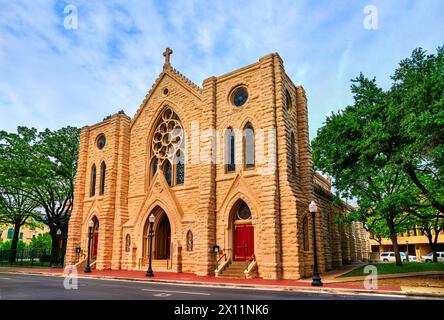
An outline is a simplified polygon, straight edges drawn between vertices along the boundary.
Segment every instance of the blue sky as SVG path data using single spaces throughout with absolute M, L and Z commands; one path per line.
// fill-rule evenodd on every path
M 361 72 L 370 77 L 376 76 L 380 84 L 386 89 L 390 84 L 390 76 L 400 60 L 408 56 L 415 47 L 422 47 L 431 52 L 444 43 L 444 0 L 392 1 L 225 1 L 100 1 L 96 0 L 74 1 L 24 1 L 0 0 L 0 129 L 12 131 L 19 125 L 56 129 L 67 125 L 82 126 L 98 122 L 108 115 L 123 109 L 132 117 L 163 67 L 162 53 L 167 45 L 175 51 L 171 58 L 173 66 L 199 85 L 209 76 L 220 75 L 254 62 L 270 52 L 278 52 L 284 60 L 285 69 L 296 84 L 302 84 L 307 92 L 309 104 L 310 137 L 314 138 L 316 131 L 332 111 L 340 109 L 351 103 L 350 80 Z M 364 7 L 374 5 L 378 11 L 378 27 L 375 31 L 364 28 Z M 78 29 L 64 29 L 64 8 L 71 4 L 78 9 Z

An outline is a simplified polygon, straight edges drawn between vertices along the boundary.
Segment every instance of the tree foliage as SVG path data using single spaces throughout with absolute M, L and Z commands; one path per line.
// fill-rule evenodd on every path
M 316 168 L 333 176 L 335 186 L 341 196 L 357 198 L 359 209 L 348 218 L 361 220 L 378 237 L 390 236 L 397 258 L 397 264 L 401 263 L 398 251 L 396 234 L 410 227 L 413 221 L 421 220 L 421 225 L 430 225 L 430 221 L 434 219 L 438 224 L 442 224 L 444 191 L 443 167 L 444 161 L 444 49 L 439 47 L 436 55 L 426 55 L 422 49 L 414 50 L 411 57 L 402 61 L 394 74 L 392 87 L 387 92 L 378 87 L 375 79 L 369 79 L 362 74 L 352 81 L 351 89 L 355 102 L 343 110 L 328 117 L 324 126 L 318 130 L 318 134 L 312 145 L 314 162 Z
M 22 218 L 21 223 L 25 223 L 29 216 L 31 211 L 33 219 L 46 224 L 49 228 L 52 239 L 52 249 L 59 248 L 59 242 L 63 241 L 66 245 L 67 228 L 73 202 L 74 180 L 76 172 L 79 137 L 79 130 L 71 126 L 54 131 L 47 129 L 39 133 L 33 128 L 19 127 L 16 133 L 9 133 L 2 131 L 0 135 L 0 196 L 0 221 L 11 215 L 11 210 L 6 210 L 12 203 L 16 205 L 26 203 L 28 216 L 23 209 L 21 212 L 15 211 Z M 52 264 L 58 259 L 58 250 L 53 250 Z M 56 234 L 59 229 L 61 234 Z

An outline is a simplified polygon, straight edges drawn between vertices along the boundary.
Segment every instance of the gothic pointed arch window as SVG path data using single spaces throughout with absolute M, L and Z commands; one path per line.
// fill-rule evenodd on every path
M 186 237 L 186 247 L 188 252 L 194 251 L 193 250 L 193 234 L 191 230 L 188 230 Z
M 172 184 L 172 169 L 171 162 L 168 160 L 166 160 L 163 165 L 163 171 L 165 178 L 166 181 L 169 186 L 173 185 Z
M 247 123 L 244 128 L 243 133 L 243 139 L 244 161 L 244 165 L 246 169 L 250 169 L 254 168 L 255 164 L 255 148 L 254 133 L 254 129 L 251 123 Z
M 225 132 L 225 160 L 226 172 L 234 172 L 236 168 L 235 167 L 235 135 L 234 131 L 230 126 Z
M 154 177 L 154 176 L 159 169 L 164 175 L 169 186 L 184 184 L 185 180 L 184 174 L 185 170 L 185 158 L 184 151 L 185 143 L 184 132 L 180 118 L 168 105 L 161 113 L 157 124 L 155 128 L 151 144 L 151 152 L 152 156 L 150 162 L 150 178 Z
M 91 169 L 91 182 L 90 195 L 91 197 L 95 196 L 96 188 L 96 167 L 94 163 Z
M 101 163 L 100 184 L 99 195 L 103 195 L 105 191 L 106 172 L 106 165 L 104 161 Z
M 290 150 L 291 156 L 290 154 L 291 162 L 291 172 L 292 176 L 296 176 L 297 158 L 296 149 L 296 145 L 294 133 L 292 131 L 291 136 L 290 146 Z
M 289 110 L 290 110 L 292 105 L 292 101 L 291 96 L 288 90 L 287 89 L 285 93 L 286 99 L 286 109 Z
M 176 155 L 175 162 L 175 175 L 176 185 L 180 185 L 184 183 L 184 173 L 185 175 L 184 168 L 184 162 L 185 160 L 183 151 L 179 150 Z
M 153 178 L 156 173 L 158 168 L 158 163 L 159 161 L 157 157 L 155 156 L 153 156 L 150 163 L 151 163 L 150 168 L 150 174 L 151 178 L 152 176 Z
M 125 240 L 125 252 L 130 252 L 131 244 L 131 238 L 130 234 L 127 234 Z

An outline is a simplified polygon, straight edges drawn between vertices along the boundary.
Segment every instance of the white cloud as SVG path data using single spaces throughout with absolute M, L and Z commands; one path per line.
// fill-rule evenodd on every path
M 383 1 L 374 1 L 380 12 L 378 31 L 363 30 L 362 24 L 364 4 L 354 2 L 306 1 L 279 1 L 263 0 L 251 2 L 225 1 L 176 1 L 172 2 L 132 1 L 105 1 L 72 0 L 68 3 L 78 6 L 78 30 L 64 30 L 63 25 L 63 1 L 2 1 L 0 15 L 0 128 L 12 131 L 19 125 L 56 128 L 67 125 L 81 126 L 97 122 L 107 115 L 122 109 L 132 116 L 161 70 L 163 61 L 162 53 L 166 46 L 173 48 L 172 64 L 199 85 L 207 77 L 226 73 L 250 63 L 271 52 L 279 52 L 284 61 L 286 70 L 296 83 L 305 85 L 309 100 L 311 138 L 330 112 L 348 103 L 351 98 L 348 81 L 361 71 L 386 81 L 399 60 L 408 55 L 415 46 L 422 46 L 431 49 L 441 44 L 440 30 L 444 29 L 444 22 L 439 17 L 443 4 L 438 1 L 419 1 L 409 5 Z
M 337 78 L 338 80 L 342 80 L 345 72 L 350 62 L 350 56 L 352 48 L 352 43 L 350 40 L 347 45 L 347 46 L 342 54 L 338 65 Z

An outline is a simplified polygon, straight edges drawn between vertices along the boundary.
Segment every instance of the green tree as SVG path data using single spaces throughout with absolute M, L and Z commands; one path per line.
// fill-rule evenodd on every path
M 412 182 L 422 194 L 423 205 L 432 205 L 439 213 L 444 218 L 444 78 L 444 47 L 438 47 L 436 54 L 428 54 L 421 48 L 415 49 L 409 58 L 402 60 L 399 66 L 392 77 L 394 82 L 387 96 L 390 106 L 387 121 L 393 123 L 392 127 L 400 133 L 404 142 L 399 148 L 398 159 L 399 163 L 403 165 L 405 170 Z
M 318 134 L 312 144 L 314 164 L 316 168 L 334 177 L 334 184 L 338 192 L 342 197 L 349 198 L 356 197 L 359 208 L 349 217 L 370 224 L 376 224 L 380 226 L 382 222 L 387 225 L 387 230 L 393 244 L 397 265 L 402 265 L 397 242 L 397 235 L 403 222 L 408 218 L 408 213 L 404 212 L 402 204 L 409 198 L 409 182 L 402 168 L 393 162 L 393 157 L 400 139 L 396 132 L 388 132 L 385 123 L 387 109 L 384 91 L 377 87 L 375 79 L 370 80 L 361 75 L 353 81 L 351 88 L 354 98 L 354 104 L 337 113 L 328 117 L 324 126 L 318 130 Z
M 66 247 L 66 242 L 68 231 L 68 225 L 73 203 L 74 182 L 77 166 L 77 161 L 80 129 L 73 127 L 66 127 L 55 131 L 47 129 L 38 135 L 38 141 L 36 148 L 34 174 L 32 175 L 33 187 L 33 193 L 34 198 L 43 209 L 45 214 L 43 221 L 49 228 L 52 239 L 51 265 L 59 263 L 59 247 L 62 242 L 63 252 Z
M 413 51 L 411 57 L 402 61 L 392 77 L 394 82 L 391 88 L 385 92 L 376 85 L 376 79 L 370 80 L 361 74 L 357 79 L 353 80 L 352 91 L 355 100 L 353 105 L 327 119 L 326 125 L 319 130 L 318 136 L 313 143 L 313 158 L 317 168 L 332 175 L 335 179 L 335 185 L 339 192 L 346 196 L 357 198 L 360 207 L 356 214 L 365 222 L 372 223 L 382 221 L 386 223 L 395 252 L 398 251 L 396 234 L 405 230 L 413 223 L 420 223 L 426 235 L 433 229 L 440 228 L 441 219 L 444 218 L 444 53 L 444 47 L 439 47 L 436 55 L 428 55 L 420 48 Z M 396 256 L 398 265 L 401 259 L 397 252 Z M 429 238 L 431 245 L 437 240 Z M 383 229 L 379 228 L 376 233 L 380 233 Z
M 405 207 L 405 210 L 412 214 L 410 218 L 408 224 L 408 230 L 411 230 L 413 228 L 418 227 L 427 238 L 431 249 L 433 254 L 433 262 L 437 263 L 438 261 L 437 257 L 439 234 L 444 228 L 444 220 L 440 212 L 431 204 L 426 204 L 430 202 L 422 196 L 423 202 L 419 196 L 418 198 L 418 202 Z
M 68 127 L 53 131 L 48 129 L 39 133 L 34 129 L 18 127 L 19 135 L 2 132 L 5 137 L 12 137 L 16 140 L 26 133 L 28 140 L 21 139 L 20 144 L 12 144 L 9 151 L 18 153 L 22 158 L 15 162 L 8 156 L 8 152 L 3 152 L 5 160 L 0 163 L 1 169 L 5 168 L 3 175 L 10 178 L 4 180 L 4 185 L 10 189 L 17 190 L 24 196 L 32 201 L 43 213 L 34 215 L 35 220 L 45 223 L 49 228 L 52 239 L 52 245 L 51 264 L 59 264 L 59 246 L 62 241 L 65 249 L 68 230 L 68 225 L 73 203 L 74 178 L 76 173 L 79 138 L 79 128 Z
M 14 226 L 14 234 L 11 242 L 9 262 L 14 262 L 16 258 L 16 252 L 19 241 L 20 228 L 31 218 L 40 218 L 36 210 L 38 204 L 33 198 L 31 194 L 31 185 L 29 177 L 29 170 L 31 162 L 29 156 L 36 138 L 36 131 L 33 129 L 28 129 L 20 126 L 17 133 L 8 133 L 4 131 L 0 131 L 0 223 Z

